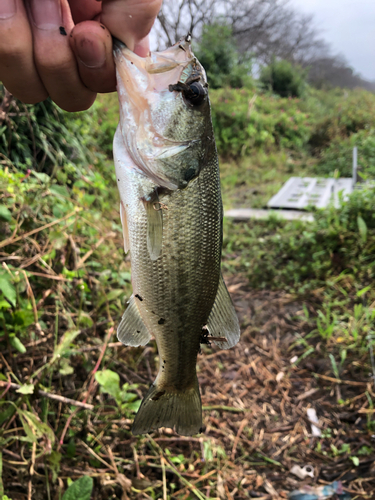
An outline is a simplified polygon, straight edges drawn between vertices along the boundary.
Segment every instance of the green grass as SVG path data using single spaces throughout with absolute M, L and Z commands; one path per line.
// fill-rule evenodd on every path
M 6 460 L 3 477 L 26 477 L 34 459 L 42 465 L 32 480 L 48 499 L 61 494 L 72 481 L 66 469 L 82 471 L 82 453 L 86 453 L 84 462 L 97 471 L 105 467 L 111 495 L 122 495 L 122 473 L 134 465 L 137 449 L 148 468 L 155 468 L 156 477 L 173 479 L 169 492 L 181 487 L 195 488 L 186 476 L 194 471 L 204 474 L 229 467 L 228 453 L 212 438 L 203 439 L 202 446 L 205 465 L 196 449 L 175 454 L 148 437 L 131 442 L 129 426 L 140 400 L 142 387 L 149 383 L 142 377 L 131 385 L 126 376 L 143 366 L 143 374 L 154 370 L 156 361 L 150 350 L 117 348 L 114 328 L 122 314 L 131 291 L 129 258 L 124 257 L 114 170 L 110 157 L 113 135 L 117 122 L 116 96 L 103 96 L 88 114 L 56 114 L 52 107 L 53 144 L 38 139 L 38 154 L 32 148 L 32 135 L 23 115 L 13 118 L 11 132 L 26 136 L 21 157 L 7 156 L 0 174 L 0 332 L 2 397 L 0 404 L 0 466 Z M 369 374 L 374 341 L 375 297 L 375 190 L 367 190 L 353 195 L 339 210 L 331 207 L 317 213 L 315 223 L 281 221 L 274 216 L 267 220 L 237 224 L 224 220 L 223 270 L 226 277 L 237 276 L 246 283 L 246 290 L 283 290 L 303 304 L 297 314 L 303 326 L 292 344 L 298 347 L 297 367 L 315 356 L 327 360 L 331 376 L 339 380 L 351 360 L 362 359 L 362 365 L 355 368 L 365 377 Z M 224 124 L 218 132 L 224 207 L 263 207 L 291 175 L 312 175 L 327 157 L 332 164 L 343 156 L 342 149 L 356 134 L 367 135 L 367 123 L 372 120 L 371 95 L 354 92 L 347 97 L 343 91 L 311 92 L 305 100 L 285 100 L 266 95 L 257 98 L 251 123 L 257 132 L 248 127 L 242 147 L 234 132 L 247 117 L 250 93 L 226 93 L 220 90 L 213 93 L 213 103 L 218 102 L 215 125 Z M 36 394 L 41 390 L 51 394 L 67 394 L 72 401 L 61 404 Z M 163 484 L 155 482 L 144 490 L 153 498 L 162 498 Z M 115 440 L 124 448 L 112 465 L 109 445 Z M 349 447 L 324 448 L 332 457 L 350 453 Z M 240 458 L 259 464 L 270 459 L 255 451 L 251 458 Z M 90 412 L 74 405 L 74 401 L 93 403 L 95 410 Z M 323 121 L 327 124 L 318 147 L 316 132 Z M 301 129 L 289 119 L 296 114 L 303 118 Z M 138 477 L 130 493 L 135 496 L 143 479 Z M 373 452 L 363 446 L 352 459 L 354 466 L 358 455 Z M 48 157 L 42 168 L 28 169 L 39 164 L 40 155 Z M 16 450 L 16 457 L 1 455 L 4 449 Z M 210 476 L 209 483 L 216 495 L 217 479 Z M 0 497 L 8 491 L 0 476 Z M 372 141 L 365 142 L 370 159 L 372 154 Z M 370 412 L 367 425 L 371 433 L 374 426 Z M 368 392 L 368 408 L 373 408 L 372 396 Z M 81 483 L 89 490 L 92 483 L 86 479 Z M 21 387 L 10 389 L 9 382 Z M 339 119 L 334 117 L 341 108 Z

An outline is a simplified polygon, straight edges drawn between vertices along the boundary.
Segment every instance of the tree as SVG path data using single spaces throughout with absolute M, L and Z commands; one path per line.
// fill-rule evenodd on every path
M 217 23 L 210 25 L 205 25 L 199 42 L 194 50 L 199 60 L 205 69 L 207 74 L 208 82 L 211 88 L 220 88 L 226 86 L 230 86 L 236 88 L 251 86 L 253 81 L 250 75 L 251 69 L 251 62 L 249 57 L 241 59 L 232 35 L 231 27 Z
M 301 69 L 300 67 L 294 66 L 289 62 L 285 60 L 274 60 L 271 64 L 266 67 L 262 68 L 261 73 L 260 80 L 265 88 L 267 88 L 271 90 L 282 97 L 301 97 L 306 86 L 306 72 Z

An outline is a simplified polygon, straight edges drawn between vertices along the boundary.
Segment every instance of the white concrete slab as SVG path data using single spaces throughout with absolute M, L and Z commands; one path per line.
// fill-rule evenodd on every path
M 245 221 L 251 219 L 259 220 L 263 219 L 267 219 L 271 216 L 275 216 L 287 220 L 296 220 L 313 221 L 314 217 L 312 213 L 299 211 L 295 210 L 277 210 L 255 209 L 248 208 L 246 209 L 233 209 L 225 211 L 225 217 L 232 218 L 239 221 Z
M 305 209 L 310 205 L 319 208 L 324 208 L 333 200 L 335 205 L 339 207 L 341 195 L 345 200 L 353 190 L 353 178 L 341 178 L 337 179 L 331 178 L 291 177 L 282 187 L 276 195 L 271 198 L 267 204 L 268 207 L 275 208 Z

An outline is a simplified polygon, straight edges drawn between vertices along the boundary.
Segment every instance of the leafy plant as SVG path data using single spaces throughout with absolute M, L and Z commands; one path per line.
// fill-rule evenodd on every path
M 120 378 L 118 374 L 108 369 L 99 371 L 94 375 L 101 388 L 102 392 L 106 393 L 113 397 L 118 405 L 124 410 L 137 411 L 141 402 L 138 398 L 138 395 L 130 391 L 137 389 L 137 385 L 130 385 L 126 383 L 120 389 Z
M 215 23 L 208 25 L 204 25 L 199 44 L 194 50 L 200 62 L 205 69 L 207 76 L 210 88 L 214 88 L 231 87 L 235 88 L 250 87 L 255 88 L 254 82 L 250 75 L 251 73 L 251 62 L 248 56 L 239 54 L 230 27 L 221 23 Z
M 61 500 L 90 500 L 93 487 L 93 479 L 89 476 L 83 476 L 72 483 L 65 492 Z
M 265 89 L 269 90 L 283 97 L 301 97 L 305 91 L 307 72 L 300 67 L 292 64 L 288 61 L 274 59 L 269 65 L 261 69 L 260 80 Z

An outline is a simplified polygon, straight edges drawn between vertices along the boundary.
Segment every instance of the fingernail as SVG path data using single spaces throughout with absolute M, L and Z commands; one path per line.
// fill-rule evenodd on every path
M 62 16 L 60 2 L 59 0 L 31 0 L 30 2 L 32 18 L 37 28 L 44 30 L 52 30 L 57 28 L 62 25 Z
M 149 43 L 149 37 L 147 36 L 139 42 L 135 44 L 134 48 L 134 52 L 141 57 L 146 57 L 148 56 L 150 52 Z
M 10 18 L 14 16 L 16 12 L 16 5 L 15 0 L 1 0 L 0 3 L 0 19 L 6 19 Z
M 105 63 L 106 57 L 106 53 L 104 44 L 100 42 L 91 40 L 87 38 L 82 38 L 75 41 L 78 59 L 82 62 L 82 64 L 89 68 L 97 68 L 101 67 Z

